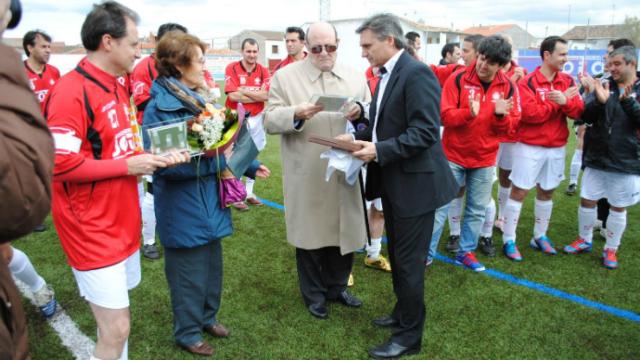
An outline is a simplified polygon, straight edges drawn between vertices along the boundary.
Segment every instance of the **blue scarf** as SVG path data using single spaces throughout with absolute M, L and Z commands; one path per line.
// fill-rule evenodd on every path
M 176 78 L 172 77 L 167 77 L 161 76 L 155 80 L 166 89 L 183 104 L 188 111 L 195 115 L 199 114 L 205 110 L 205 101 L 203 97 L 196 92 L 190 89 Z

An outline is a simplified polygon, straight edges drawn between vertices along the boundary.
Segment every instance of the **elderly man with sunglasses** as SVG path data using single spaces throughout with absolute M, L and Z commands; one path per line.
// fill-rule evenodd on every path
M 269 134 L 281 134 L 281 151 L 283 170 L 285 217 L 288 242 L 295 247 L 300 289 L 307 308 L 313 316 L 323 319 L 328 316 L 327 301 L 334 301 L 350 307 L 359 307 L 363 303 L 346 291 L 347 283 L 352 266 L 354 251 L 363 247 L 366 234 L 362 201 L 358 184 L 349 185 L 343 173 L 336 173 L 325 182 L 326 162 L 319 157 L 328 148 L 306 141 L 310 134 L 334 137 L 345 132 L 347 120 L 359 118 L 363 113 L 360 106 L 353 106 L 348 113 L 323 111 L 323 106 L 308 103 L 314 95 L 334 95 L 350 97 L 357 101 L 369 103 L 370 97 L 365 78 L 362 72 L 353 70 L 336 63 L 339 42 L 335 28 L 327 23 L 315 23 L 307 29 L 306 46 L 310 53 L 305 60 L 297 62 L 277 71 L 271 81 L 268 104 L 265 114 L 265 129 Z

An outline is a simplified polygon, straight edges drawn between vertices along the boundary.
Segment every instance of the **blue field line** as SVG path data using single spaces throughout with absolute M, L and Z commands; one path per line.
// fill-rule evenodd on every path
M 481 274 L 507 282 L 516 285 L 528 288 L 548 295 L 579 304 L 583 306 L 607 313 L 625 319 L 635 322 L 640 323 L 640 315 L 631 311 L 621 309 L 593 301 L 586 299 L 582 297 L 549 287 L 538 283 L 523 279 L 492 269 L 488 269 L 481 273 Z M 436 253 L 435 259 L 452 265 L 459 266 L 453 259 Z M 266 205 L 280 210 L 284 210 L 284 206 L 261 198 L 260 200 Z

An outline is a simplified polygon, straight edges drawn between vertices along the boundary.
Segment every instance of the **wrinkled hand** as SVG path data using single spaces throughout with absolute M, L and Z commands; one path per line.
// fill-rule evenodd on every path
M 299 105 L 295 108 L 294 119 L 299 120 L 308 120 L 316 114 L 324 109 L 323 105 L 317 105 L 308 103 L 304 103 Z
M 595 81 L 594 84 L 594 91 L 597 99 L 601 104 L 605 104 L 608 100 L 610 96 L 610 94 L 609 81 L 605 82 L 604 87 L 603 84 L 599 81 Z
M 511 82 L 512 81 L 515 83 L 519 80 L 525 76 L 523 68 L 518 66 L 514 70 L 514 72 L 511 78 Z
M 621 93 L 619 99 L 621 101 L 628 99 L 633 92 L 633 88 L 632 84 L 631 84 L 624 86 L 624 92 Z
M 496 101 L 494 112 L 498 115 L 506 115 L 512 110 L 513 106 L 513 98 L 506 99 L 500 98 Z
M 359 105 L 355 103 L 350 103 L 352 104 L 347 104 L 346 107 L 345 118 L 350 121 L 355 120 L 359 118 L 361 113 L 361 109 Z
M 368 163 L 376 159 L 376 148 L 374 143 L 366 141 L 355 140 L 354 143 L 359 145 L 363 145 L 363 148 L 359 150 L 351 153 L 354 157 L 358 158 L 366 163 Z
M 554 102 L 559 105 L 565 105 L 567 102 L 567 98 L 564 93 L 558 90 L 553 90 L 548 93 L 548 99 L 553 102 Z
M 270 169 L 269 169 L 264 165 L 261 164 L 257 170 L 256 173 L 256 177 L 263 179 L 265 179 L 269 177 L 271 173 Z
M 350 134 L 342 134 L 335 137 L 334 138 L 338 140 L 352 142 L 354 139 L 352 135 Z
M 158 168 L 164 168 L 170 165 L 172 162 L 171 160 L 165 157 L 156 155 L 148 154 L 140 154 L 142 155 L 137 155 L 127 158 L 126 161 L 128 169 L 128 175 L 132 175 L 136 176 L 143 175 L 151 175 Z
M 476 117 L 478 114 L 480 110 L 480 94 L 476 94 L 475 97 L 469 97 L 469 107 L 471 111 L 472 117 Z

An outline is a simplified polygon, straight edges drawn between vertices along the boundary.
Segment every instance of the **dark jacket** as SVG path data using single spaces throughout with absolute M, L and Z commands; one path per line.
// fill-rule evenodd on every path
M 434 210 L 452 200 L 458 191 L 458 186 L 452 174 L 443 150 L 439 135 L 440 121 L 440 87 L 437 79 L 431 70 L 405 52 L 400 56 L 390 76 L 380 105 L 380 109 L 376 109 L 376 97 L 372 100 L 370 110 L 371 123 L 379 111 L 376 128 L 377 141 L 376 145 L 377 161 L 369 163 L 366 184 L 366 197 L 371 200 L 384 194 L 394 206 L 399 217 L 414 217 Z M 355 133 L 355 139 L 372 141 L 372 125 L 365 130 Z
M 605 171 L 640 175 L 640 103 L 637 96 L 640 96 L 640 72 L 638 72 L 638 79 L 633 87 L 635 94 L 621 102 L 619 99 L 620 91 L 614 79 L 609 79 L 611 95 L 604 105 L 598 101 L 594 93 L 589 94 L 585 101 L 586 107 L 582 118 L 587 125 L 584 149 L 583 162 L 584 166 Z
M 51 203 L 51 184 L 54 154 L 53 140 L 45 121 L 34 93 L 30 90 L 23 66 L 15 50 L 0 44 L 0 100 L 0 204 L 0 243 L 12 240 L 31 232 L 35 226 L 41 223 L 49 212 Z
M 232 230 L 230 209 L 221 209 L 219 202 L 217 173 L 226 167 L 225 157 L 221 155 L 216 158 L 196 157 L 188 164 L 157 170 L 154 175 L 153 185 L 158 235 L 163 246 L 171 248 L 191 248 L 204 245 L 230 235 Z M 155 80 L 151 89 L 151 99 L 145 110 L 145 127 L 160 123 L 180 121 L 195 115 L 189 111 L 187 107 L 166 88 Z M 149 140 L 145 135 L 145 148 L 149 149 Z M 255 173 L 255 167 L 251 170 Z

